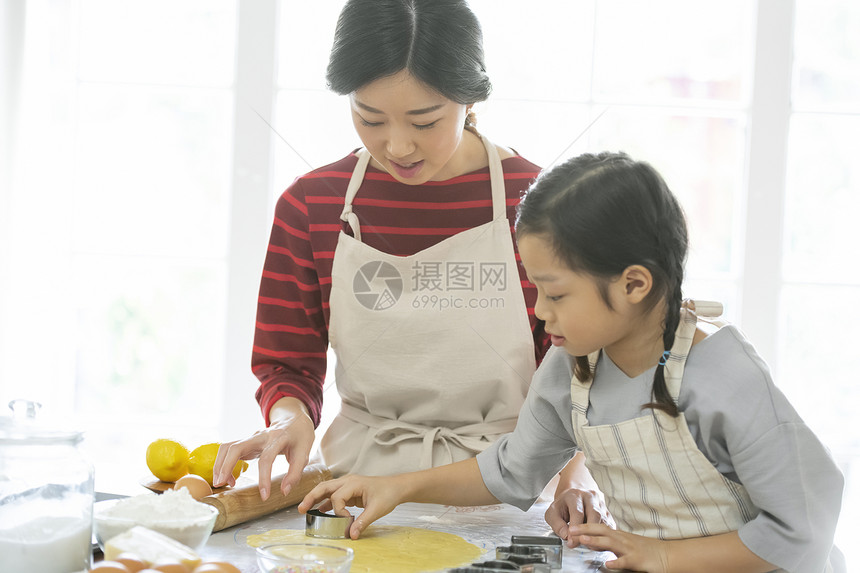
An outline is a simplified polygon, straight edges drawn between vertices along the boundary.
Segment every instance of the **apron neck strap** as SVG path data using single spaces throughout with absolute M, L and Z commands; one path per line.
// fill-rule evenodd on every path
M 489 167 L 493 209 L 493 221 L 506 216 L 506 195 L 504 181 L 504 175 L 499 154 L 496 146 L 480 133 L 479 135 L 487 153 Z
M 723 311 L 723 306 L 719 302 L 685 299 L 682 304 L 679 323 L 676 331 L 674 343 L 664 367 L 664 377 L 668 391 L 676 403 L 678 399 L 686 361 L 688 357 L 696 330 L 697 322 L 700 318 L 712 318 L 719 317 Z M 589 393 L 593 379 L 584 384 L 574 376 L 571 382 L 571 398 L 574 411 L 577 415 L 578 423 L 586 424 L 585 414 L 588 406 Z M 600 350 L 589 355 L 589 360 L 593 372 L 600 352 Z
M 363 181 L 371 156 L 365 147 L 356 152 L 357 162 L 349 181 L 345 196 L 344 207 L 340 216 L 341 220 L 348 223 L 356 240 L 361 241 L 360 226 L 358 219 L 352 208 L 353 201 Z M 496 148 L 485 136 L 479 134 L 488 156 L 494 221 L 500 218 L 506 217 L 506 196 L 503 171 L 500 157 Z
M 680 310 L 680 318 L 673 345 L 664 367 L 664 378 L 666 382 L 667 389 L 677 404 L 686 361 L 688 357 L 696 331 L 699 317 L 718 317 L 723 313 L 722 303 L 700 300 L 685 299 Z
M 340 217 L 342 221 L 347 222 L 352 230 L 355 239 L 361 241 L 360 227 L 358 219 L 352 209 L 352 204 L 364 178 L 367 166 L 372 156 L 365 147 L 355 153 L 358 159 L 349 182 L 346 190 L 344 207 Z

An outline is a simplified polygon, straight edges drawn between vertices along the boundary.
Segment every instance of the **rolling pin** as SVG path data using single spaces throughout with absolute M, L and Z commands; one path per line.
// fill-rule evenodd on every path
M 200 499 L 200 501 L 211 505 L 217 509 L 219 513 L 213 531 L 217 531 L 269 514 L 300 502 L 306 494 L 318 484 L 331 478 L 331 473 L 324 464 L 311 464 L 304 469 L 300 480 L 290 491 L 286 497 L 281 491 L 279 485 L 285 474 L 272 477 L 272 491 L 268 499 L 264 501 L 260 497 L 258 483 L 229 489 Z

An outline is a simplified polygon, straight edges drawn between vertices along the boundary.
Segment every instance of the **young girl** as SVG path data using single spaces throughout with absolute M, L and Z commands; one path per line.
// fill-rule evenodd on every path
M 559 496 L 546 513 L 549 525 L 570 544 L 616 553 L 608 567 L 650 572 L 763 572 L 775 570 L 816 573 L 830 571 L 829 558 L 841 502 L 842 476 L 828 453 L 772 381 L 768 368 L 742 334 L 732 326 L 706 330 L 699 319 L 721 313 L 720 304 L 683 301 L 681 290 L 688 232 L 680 205 L 654 169 L 623 154 L 580 155 L 542 175 L 527 193 L 518 215 L 517 236 L 522 262 L 538 293 L 536 315 L 545 321 L 554 345 L 538 369 L 515 430 L 473 459 L 424 471 L 383 478 L 349 476 L 319 485 L 298 507 L 305 512 L 318 502 L 342 515 L 348 505 L 364 506 L 350 533 L 356 539 L 369 524 L 405 501 L 475 506 L 503 501 L 527 510 L 549 480 L 576 451 L 583 451 L 590 471 L 601 488 L 618 529 L 599 523 L 580 524 L 571 501 Z

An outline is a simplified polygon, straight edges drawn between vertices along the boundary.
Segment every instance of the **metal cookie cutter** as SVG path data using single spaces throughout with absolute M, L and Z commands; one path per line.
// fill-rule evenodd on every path
M 500 546 L 496 548 L 496 560 L 509 561 L 519 565 L 521 572 L 528 571 L 535 573 L 550 573 L 551 567 L 547 559 L 547 554 L 543 547 L 539 547 L 531 545 L 513 545 L 509 546 Z
M 309 510 L 306 514 L 306 528 L 305 532 L 307 536 L 331 539 L 350 539 L 349 530 L 355 518 L 351 515 L 348 517 L 325 513 L 318 510 Z
M 560 569 L 562 566 L 563 544 L 561 539 L 557 537 L 527 536 L 519 535 L 514 535 L 511 538 L 511 546 L 527 546 L 538 547 L 545 551 L 546 555 L 546 562 L 553 569 Z
M 514 561 L 506 560 L 494 560 L 482 562 L 474 563 L 470 566 L 449 569 L 447 573 L 549 573 L 550 569 L 546 563 L 529 563 L 521 564 Z
M 505 573 L 520 572 L 519 566 L 511 562 L 506 561 L 492 560 L 493 561 L 478 562 L 468 566 L 449 569 L 447 573 Z

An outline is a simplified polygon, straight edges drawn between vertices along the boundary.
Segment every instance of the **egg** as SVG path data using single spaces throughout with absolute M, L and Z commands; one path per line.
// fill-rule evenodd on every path
M 191 569 L 184 564 L 178 561 L 170 559 L 165 559 L 150 566 L 150 568 L 161 573 L 191 573 Z
M 174 489 L 186 488 L 195 501 L 212 494 L 213 492 L 207 481 L 203 478 L 194 474 L 187 474 L 176 481 L 174 485 Z
M 128 569 L 130 573 L 137 573 L 147 567 L 147 563 L 132 553 L 122 553 L 113 559 L 115 561 L 121 563 Z
M 119 562 L 106 560 L 94 564 L 92 568 L 88 571 L 95 573 L 130 573 L 128 568 L 123 564 Z
M 239 569 L 230 563 L 222 562 L 205 562 L 195 568 L 193 573 L 242 573 Z

